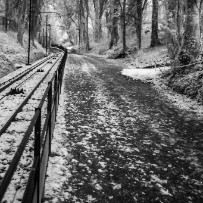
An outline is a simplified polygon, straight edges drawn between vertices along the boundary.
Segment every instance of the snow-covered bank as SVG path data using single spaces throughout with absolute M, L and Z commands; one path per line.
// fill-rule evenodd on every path
M 21 46 L 19 42 L 18 44 L 17 37 L 17 33 L 11 32 L 10 31 L 6 33 L 4 32 L 0 32 L 0 78 L 17 69 L 16 64 L 23 64 L 27 63 L 27 49 L 28 45 L 27 44 L 28 40 L 26 35 L 25 34 L 24 41 L 24 46 Z M 35 41 L 35 46 L 31 45 L 30 59 L 31 63 L 43 57 L 45 53 L 45 51 L 37 41 Z
M 153 81 L 158 77 L 159 77 L 162 72 L 169 69 L 168 67 L 164 68 L 166 67 L 160 67 L 162 68 L 157 68 L 143 69 L 137 68 L 123 69 L 122 71 L 122 75 L 124 75 L 130 77 L 134 79 L 138 79 L 143 81 L 146 82 L 153 80 Z
M 123 69 L 121 73 L 125 76 L 129 77 L 135 80 L 141 80 L 144 82 L 149 82 L 153 84 L 153 85 L 160 93 L 161 94 L 166 97 L 168 101 L 180 109 L 183 110 L 183 113 L 188 114 L 188 119 L 192 118 L 191 117 L 195 118 L 194 115 L 192 116 L 193 113 L 197 116 L 196 119 L 201 120 L 203 117 L 203 106 L 195 100 L 191 99 L 184 95 L 176 93 L 170 88 L 166 86 L 166 80 L 163 78 L 161 76 L 163 72 L 169 69 L 170 68 L 161 67 L 160 68 L 148 69 L 140 69 L 136 68 L 132 69 L 132 68 Z

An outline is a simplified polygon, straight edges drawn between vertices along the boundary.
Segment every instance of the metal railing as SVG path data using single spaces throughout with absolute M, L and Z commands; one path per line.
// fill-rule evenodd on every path
M 61 62 L 59 66 L 55 72 L 46 89 L 41 101 L 39 105 L 35 110 L 35 114 L 31 121 L 30 125 L 25 133 L 21 142 L 1 183 L 0 188 L 0 203 L 4 196 L 11 181 L 15 171 L 18 165 L 25 148 L 32 133 L 34 132 L 34 155 L 33 164 L 30 172 L 29 177 L 24 193 L 22 201 L 24 203 L 37 203 L 41 202 L 45 181 L 45 177 L 48 163 L 49 155 L 51 151 L 51 142 L 55 125 L 56 118 L 59 102 L 59 96 L 61 92 L 61 89 L 64 72 L 65 63 L 67 58 L 67 50 L 65 50 L 64 55 Z M 42 117 L 41 110 L 46 100 L 47 102 L 47 112 L 44 124 L 42 125 Z

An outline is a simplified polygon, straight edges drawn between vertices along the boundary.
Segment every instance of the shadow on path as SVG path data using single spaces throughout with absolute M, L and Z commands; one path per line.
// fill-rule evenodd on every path
M 203 202 L 203 166 L 202 157 L 203 153 L 202 122 L 195 120 L 194 115 L 189 117 L 173 107 L 148 84 L 140 81 L 127 81 L 120 73 L 121 67 L 101 59 L 71 55 L 69 58 L 70 63 L 65 80 L 66 103 L 66 110 L 67 130 L 70 132 L 65 145 L 73 156 L 69 166 L 71 170 L 72 177 L 68 179 L 64 187 L 64 191 L 68 193 L 70 198 L 66 202 L 99 202 L 103 203 L 108 202 L 112 203 L 149 202 Z

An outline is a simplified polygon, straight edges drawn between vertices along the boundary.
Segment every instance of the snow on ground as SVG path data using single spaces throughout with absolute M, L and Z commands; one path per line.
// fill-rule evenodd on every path
M 20 64 L 24 64 L 27 63 L 27 47 L 28 47 L 27 43 L 28 39 L 26 33 L 24 36 L 24 46 L 21 46 L 19 42 L 18 44 L 17 37 L 17 33 L 9 31 L 10 32 L 4 33 L 6 32 L 0 32 L 0 78 L 15 70 Z M 45 51 L 37 41 L 35 41 L 35 46 L 31 45 L 30 60 L 32 62 L 38 60 L 38 59 L 43 57 L 45 53 Z
M 66 104 L 65 99 L 64 88 L 64 84 L 63 82 L 60 98 L 60 104 L 58 108 L 57 116 L 57 120 L 55 126 L 52 142 L 51 154 L 49 158 L 49 162 L 47 172 L 47 176 L 45 186 L 45 198 L 47 199 L 51 199 L 50 193 L 53 197 L 57 196 L 55 194 L 59 195 L 61 190 L 62 187 L 67 178 L 71 176 L 71 175 L 67 166 L 68 161 L 72 158 L 67 152 L 67 148 L 64 147 L 64 137 L 68 136 L 69 132 L 67 130 L 66 132 L 65 119 L 65 109 L 66 111 L 65 104 Z M 66 194 L 61 194 L 62 197 L 66 196 Z M 54 200 L 51 202 L 55 202 Z M 57 197 L 60 198 L 59 196 Z
M 163 72 L 169 69 L 169 67 L 164 67 L 149 69 L 132 68 L 132 66 L 128 66 L 128 68 L 122 70 L 122 75 L 129 77 L 135 80 L 141 80 L 145 82 L 149 82 L 153 84 L 156 89 L 172 103 L 176 106 L 184 111 L 194 113 L 197 115 L 197 119 L 201 120 L 203 117 L 203 106 L 201 105 L 196 101 L 191 99 L 184 95 L 176 93 L 171 89 L 165 85 L 165 81 L 164 80 L 161 76 Z
M 0 79 L 0 83 L 2 83 L 2 84 L 17 76 L 18 75 L 27 70 L 30 68 L 31 68 L 35 65 L 40 64 L 38 63 L 44 62 L 42 61 L 46 59 L 45 58 L 41 58 L 43 59 L 38 60 L 33 63 L 31 64 L 33 65 L 21 65 L 21 68 L 18 68 L 18 69 L 11 72 L 1 78 Z M 46 58 L 54 57 L 53 56 L 55 55 L 51 54 Z M 37 67 L 39 68 L 42 66 Z
M 8 168 L 11 161 L 12 160 L 17 148 L 22 140 L 25 132 L 30 124 L 30 122 L 33 117 L 35 112 L 35 108 L 37 108 L 45 91 L 47 87 L 48 81 L 50 81 L 53 75 L 58 67 L 60 60 L 55 64 L 53 69 L 49 73 L 49 74 L 43 82 L 43 85 L 39 86 L 36 92 L 32 96 L 28 103 L 23 107 L 23 111 L 18 114 L 15 119 L 7 129 L 0 137 L 0 184 Z M 20 161 L 7 190 L 3 202 L 21 202 L 25 187 L 26 186 L 32 164 L 33 158 L 34 134 L 32 134 L 24 151 Z M 36 74 L 24 83 L 23 86 L 25 91 L 24 94 L 10 95 L 1 100 L 0 107 L 0 123 L 1 127 L 3 126 L 9 117 L 9 113 L 11 115 L 25 98 L 33 89 L 36 85 L 49 70 L 53 63 L 53 60 L 52 63 L 47 63 L 47 65 L 43 67 L 44 73 L 40 72 Z M 42 108 L 42 126 L 44 125 L 45 119 L 44 119 L 47 112 L 47 102 L 45 102 Z M 12 76 L 12 74 L 9 75 Z
M 167 54 L 167 50 L 165 46 L 158 46 L 160 47 L 148 48 L 142 49 L 135 53 L 129 54 L 127 59 L 126 57 L 124 60 L 125 64 L 126 62 L 131 65 L 132 68 L 135 67 L 141 68 L 148 67 L 148 66 L 153 67 L 157 65 L 158 64 L 167 64 L 170 62 L 168 57 Z

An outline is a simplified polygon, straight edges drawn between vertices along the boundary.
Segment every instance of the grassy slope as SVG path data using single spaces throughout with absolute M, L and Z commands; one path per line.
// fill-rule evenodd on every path
M 28 42 L 27 37 L 25 34 L 24 41 L 24 46 L 21 46 L 17 41 L 16 33 L 12 32 L 4 33 L 6 32 L 0 32 L 0 78 L 15 70 L 16 68 L 16 64 L 26 64 L 27 60 L 27 40 Z M 45 52 L 41 46 L 36 41 L 35 46 L 31 46 L 31 62 L 32 62 L 43 57 L 45 53 Z

